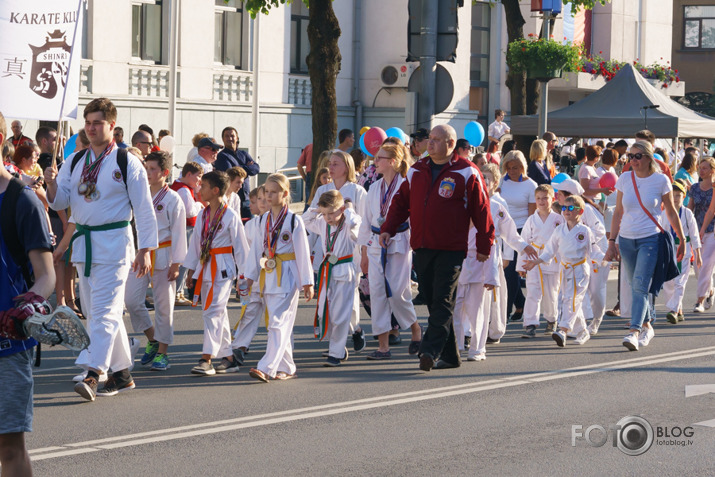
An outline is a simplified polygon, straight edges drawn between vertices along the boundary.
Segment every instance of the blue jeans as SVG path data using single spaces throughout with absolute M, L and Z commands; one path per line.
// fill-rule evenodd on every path
M 631 289 L 632 295 L 631 323 L 629 328 L 641 331 L 643 323 L 655 322 L 655 314 L 652 297 L 649 293 L 650 286 L 654 272 L 658 253 L 658 234 L 639 239 L 630 239 L 619 237 L 619 247 L 625 278 Z

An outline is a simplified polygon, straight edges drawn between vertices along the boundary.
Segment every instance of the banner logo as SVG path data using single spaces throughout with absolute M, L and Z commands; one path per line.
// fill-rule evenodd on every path
M 71 45 L 67 45 L 66 34 L 57 29 L 52 32 L 48 32 L 49 36 L 45 37 L 45 44 L 41 46 L 28 45 L 31 49 L 33 53 L 33 60 L 29 86 L 32 91 L 42 97 L 48 99 L 52 99 L 57 95 L 58 89 L 58 82 L 64 90 L 71 52 Z

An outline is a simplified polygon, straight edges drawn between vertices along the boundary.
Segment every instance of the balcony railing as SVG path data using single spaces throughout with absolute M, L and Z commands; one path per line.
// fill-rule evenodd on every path
M 305 105 L 311 105 L 312 101 L 312 91 L 310 79 L 305 76 L 289 76 L 288 95 L 288 104 Z
M 218 101 L 235 102 L 251 102 L 253 93 L 253 78 L 252 74 L 243 72 L 239 73 L 229 72 L 223 73 L 215 73 L 213 76 L 213 99 Z

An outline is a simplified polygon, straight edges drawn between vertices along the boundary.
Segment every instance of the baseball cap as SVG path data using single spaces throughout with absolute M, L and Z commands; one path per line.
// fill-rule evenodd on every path
M 553 183 L 551 184 L 554 190 L 560 190 L 564 192 L 567 192 L 573 195 L 581 195 L 585 192 L 582 186 L 576 181 L 572 179 L 567 179 L 559 183 Z
M 205 137 L 207 138 L 202 138 L 199 142 L 197 147 L 199 148 L 206 147 L 210 147 L 215 150 L 219 150 L 223 148 L 223 146 L 217 143 L 216 143 L 214 139 L 209 137 Z
M 421 140 L 428 139 L 429 137 L 429 133 L 425 128 L 421 128 L 416 131 L 410 135 L 411 138 L 415 140 Z

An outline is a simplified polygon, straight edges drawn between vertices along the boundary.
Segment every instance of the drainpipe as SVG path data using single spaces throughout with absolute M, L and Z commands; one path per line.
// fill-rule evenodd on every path
M 363 107 L 359 97 L 360 67 L 361 41 L 361 6 L 362 0 L 354 0 L 353 27 L 353 53 L 352 81 L 353 85 L 352 92 L 352 100 L 351 105 L 355 108 L 354 125 L 353 130 L 357 139 L 359 131 L 363 126 Z
M 644 5 L 644 0 L 639 0 L 638 5 L 638 24 L 637 28 L 636 49 L 637 60 L 645 65 L 645 61 L 643 57 L 642 44 L 643 27 Z
M 252 110 L 252 141 L 250 153 L 254 160 L 258 163 L 258 149 L 260 137 L 260 118 L 259 95 L 260 73 L 260 46 L 259 42 L 260 34 L 260 19 L 261 15 L 259 13 L 253 21 L 253 73 L 253 87 Z

